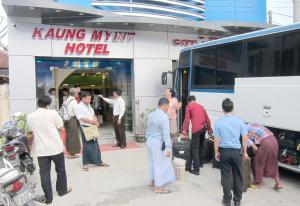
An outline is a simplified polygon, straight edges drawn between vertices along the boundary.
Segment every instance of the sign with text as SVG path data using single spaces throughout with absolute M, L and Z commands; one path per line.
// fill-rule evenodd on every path
M 36 39 L 45 40 L 49 39 L 59 41 L 65 41 L 64 54 L 67 55 L 74 55 L 72 54 L 81 55 L 88 55 L 86 56 L 93 55 L 97 56 L 104 55 L 110 55 L 110 50 L 109 46 L 114 43 L 123 44 L 128 44 L 132 42 L 136 32 L 119 31 L 99 30 L 93 30 L 92 32 L 88 32 L 83 28 L 49 28 L 47 29 L 42 27 L 40 28 L 37 27 L 33 29 L 32 35 L 32 39 Z
M 199 36 L 199 38 L 197 39 L 174 39 L 172 40 L 172 44 L 175 46 L 183 47 L 187 47 L 191 46 L 195 44 L 201 43 L 214 40 L 219 39 L 220 37 L 204 36 Z

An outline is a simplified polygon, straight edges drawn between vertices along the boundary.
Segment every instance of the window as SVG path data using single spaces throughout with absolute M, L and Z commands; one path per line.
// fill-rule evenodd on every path
M 242 62 L 243 47 L 241 42 L 237 42 L 237 43 L 230 44 L 217 47 L 217 61 L 216 80 L 216 84 L 217 84 L 219 88 L 229 89 L 233 89 L 234 88 L 235 78 L 238 77 L 242 77 L 244 76 L 243 61 Z
M 180 54 L 179 67 L 180 68 L 189 67 L 190 65 L 190 55 L 191 51 L 189 50 L 187 51 L 186 51 Z
M 300 75 L 300 30 L 295 32 L 283 35 L 283 47 L 282 54 L 281 71 L 281 75 L 284 76 L 291 76 Z
M 236 42 L 238 43 L 233 43 L 215 47 L 216 48 L 208 48 L 196 50 L 194 53 L 194 60 L 193 86 L 194 88 L 215 89 L 234 89 L 235 77 L 244 77 L 243 60 L 243 46 L 242 42 Z
M 252 77 L 259 77 L 280 76 L 280 70 L 279 66 L 280 64 L 281 40 L 281 36 L 279 35 L 277 36 L 270 36 L 262 38 L 250 40 L 247 43 L 247 58 L 248 62 L 247 69 L 247 76 Z
M 214 53 L 217 51 L 213 48 L 206 48 L 204 49 L 198 49 L 194 51 L 193 50 L 193 54 L 194 70 L 192 74 L 193 84 L 192 84 L 194 88 L 215 88 L 216 82 L 216 72 L 215 67 L 216 69 L 216 54 Z

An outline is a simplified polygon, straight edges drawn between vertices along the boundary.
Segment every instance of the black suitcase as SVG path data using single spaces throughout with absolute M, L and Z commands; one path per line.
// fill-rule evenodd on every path
M 173 142 L 173 155 L 174 157 L 186 160 L 188 160 L 190 156 L 191 152 L 191 140 L 189 139 L 180 140 L 180 142 L 176 137 Z
M 252 175 L 251 168 L 251 160 L 249 159 L 245 160 L 244 158 L 242 161 L 242 170 L 243 186 L 243 192 L 247 192 L 247 189 L 251 186 L 252 182 L 252 178 L 251 173 Z M 233 190 L 233 182 L 232 171 L 230 174 L 231 187 Z
M 206 164 L 204 163 L 209 163 L 213 161 L 214 157 L 214 139 L 212 138 L 207 138 L 209 139 L 205 139 L 204 146 L 204 150 L 203 155 L 204 153 L 203 163 Z

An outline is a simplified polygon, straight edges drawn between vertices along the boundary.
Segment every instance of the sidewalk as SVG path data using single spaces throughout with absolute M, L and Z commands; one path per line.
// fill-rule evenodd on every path
M 82 171 L 81 166 L 81 159 L 70 160 L 66 160 L 68 179 L 69 184 L 73 189 L 72 193 L 64 197 L 57 197 L 56 191 L 52 206 L 136 206 L 200 206 L 216 206 L 221 205 L 222 193 L 219 170 L 212 168 L 210 164 L 205 165 L 204 169 L 201 170 L 201 175 L 197 177 L 186 173 L 186 181 L 174 184 L 171 188 L 173 193 L 165 195 L 154 194 L 149 186 L 147 186 L 148 180 L 148 175 L 147 154 L 145 146 L 141 144 L 142 148 L 103 152 L 102 155 L 105 162 L 112 166 L 108 168 L 96 167 L 91 168 L 89 172 Z M 267 179 L 265 189 L 257 190 L 249 189 L 247 193 L 244 193 L 243 206 L 294 206 L 299 205 L 300 177 L 293 175 L 292 180 L 289 173 L 283 177 L 284 191 L 276 192 L 272 189 L 273 181 Z M 34 180 L 39 184 L 38 170 L 36 171 Z M 52 177 L 53 187 L 55 189 L 55 176 Z

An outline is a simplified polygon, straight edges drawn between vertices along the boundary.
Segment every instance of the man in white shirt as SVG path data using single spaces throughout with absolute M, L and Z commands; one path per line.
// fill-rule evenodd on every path
M 79 154 L 81 150 L 81 145 L 79 136 L 78 123 L 77 119 L 75 115 L 75 111 L 78 104 L 75 98 L 77 96 L 78 92 L 76 88 L 70 88 L 68 97 L 66 100 L 65 104 L 67 108 L 68 115 L 70 119 L 69 120 L 65 122 L 66 136 L 66 148 L 68 152 L 68 154 L 67 158 L 71 159 L 80 157 L 76 154 Z
M 51 162 L 54 162 L 57 174 L 56 189 L 59 195 L 62 196 L 72 191 L 67 186 L 67 180 L 65 166 L 65 161 L 63 152 L 64 150 L 64 146 L 60 136 L 59 130 L 63 129 L 63 123 L 62 119 L 56 111 L 48 109 L 52 99 L 48 96 L 43 96 L 38 99 L 38 109 L 32 113 L 27 116 L 27 123 L 34 136 L 35 153 L 37 157 L 40 170 L 41 185 L 45 194 L 46 204 L 51 204 L 53 199 L 53 195 L 51 181 Z
M 126 148 L 126 143 L 125 124 L 125 119 L 124 115 L 125 111 L 125 102 L 123 98 L 121 97 L 122 91 L 119 89 L 115 89 L 113 92 L 113 97 L 114 99 L 105 98 L 101 95 L 99 95 L 102 99 L 108 103 L 113 105 L 113 120 L 115 135 L 117 143 L 115 146 L 115 147 L 119 147 L 122 149 Z

